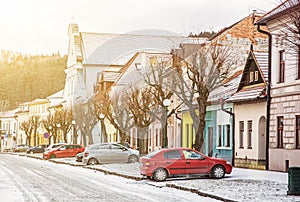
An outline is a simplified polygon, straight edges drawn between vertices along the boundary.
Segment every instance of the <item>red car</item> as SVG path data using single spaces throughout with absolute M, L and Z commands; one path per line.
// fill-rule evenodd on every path
M 173 148 L 171 149 L 167 149 L 157 150 L 152 152 L 145 156 L 140 158 L 140 169 L 141 175 L 145 176 L 156 181 L 164 181 L 168 177 L 184 176 L 201 175 L 207 175 L 216 179 L 223 178 L 226 174 L 230 174 L 232 171 L 232 167 L 231 163 L 226 161 L 226 160 L 209 157 L 195 150 L 187 148 Z
M 57 158 L 68 157 L 74 157 L 79 153 L 83 152 L 85 148 L 83 146 L 76 144 L 66 144 L 61 146 L 44 152 L 43 155 L 43 159 Z

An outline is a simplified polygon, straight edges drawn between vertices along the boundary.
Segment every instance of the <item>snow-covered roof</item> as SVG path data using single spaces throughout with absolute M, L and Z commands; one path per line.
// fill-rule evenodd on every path
M 86 64 L 118 65 L 123 65 L 133 57 L 136 52 L 145 51 L 160 52 L 169 53 L 173 48 L 178 48 L 180 44 L 186 42 L 190 42 L 187 37 L 177 36 L 149 35 L 135 33 L 131 34 L 116 34 L 94 33 L 81 32 L 82 43 L 83 49 L 84 58 L 83 63 Z
M 17 108 L 15 109 L 2 112 L 0 112 L 0 118 L 10 118 L 14 117 L 16 112 L 20 111 L 20 108 Z
M 299 0 L 286 0 L 270 11 L 264 15 L 258 20 L 257 24 L 264 24 L 270 20 L 275 19 L 279 16 L 282 15 L 287 14 L 289 10 L 294 8 L 296 9 L 300 9 Z

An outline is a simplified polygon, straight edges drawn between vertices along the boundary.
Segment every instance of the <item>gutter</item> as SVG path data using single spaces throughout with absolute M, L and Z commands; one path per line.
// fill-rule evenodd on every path
M 271 72 L 272 46 L 272 35 L 268 32 L 264 30 L 261 29 L 260 25 L 266 25 L 257 23 L 257 31 L 268 36 L 269 41 L 268 42 L 268 72 L 267 91 L 267 100 L 266 125 L 266 165 L 265 169 L 268 170 L 269 170 L 269 148 L 270 130 L 270 114 L 271 96 Z

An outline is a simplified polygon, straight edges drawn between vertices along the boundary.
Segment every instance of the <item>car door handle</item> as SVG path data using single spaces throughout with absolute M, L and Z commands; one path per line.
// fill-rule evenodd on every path
M 171 164 L 171 162 L 166 162 L 166 164 Z
M 190 164 L 190 161 L 186 161 L 186 164 Z

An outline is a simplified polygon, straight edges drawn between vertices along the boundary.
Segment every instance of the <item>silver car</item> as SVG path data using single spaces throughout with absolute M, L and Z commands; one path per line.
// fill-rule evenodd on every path
M 83 161 L 82 159 L 83 164 L 88 165 L 93 165 L 103 163 L 122 163 L 126 162 L 131 163 L 137 162 L 139 159 L 139 152 L 140 151 L 129 148 L 117 143 L 101 143 L 97 144 L 89 145 L 85 148 L 85 150 L 83 154 Z

